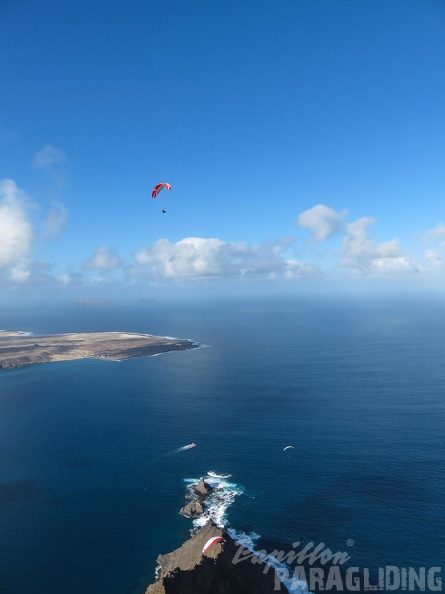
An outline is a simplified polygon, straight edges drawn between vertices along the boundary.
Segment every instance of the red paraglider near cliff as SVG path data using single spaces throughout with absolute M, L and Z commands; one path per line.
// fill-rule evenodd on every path
M 213 545 L 218 542 L 224 542 L 225 540 L 223 537 L 217 536 L 209 539 L 205 544 L 202 550 L 202 552 L 203 554 L 207 552 L 212 546 Z
M 152 194 L 152 198 L 156 198 L 160 191 L 164 188 L 168 190 L 171 190 L 171 185 L 167 183 L 158 183 L 153 189 Z

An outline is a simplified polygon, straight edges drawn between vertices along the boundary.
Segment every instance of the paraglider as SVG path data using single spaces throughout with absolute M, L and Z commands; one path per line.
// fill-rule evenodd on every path
M 166 211 L 165 209 L 161 209 L 160 211 L 163 215 L 164 213 L 165 215 Z
M 224 543 L 225 539 L 223 537 L 217 536 L 209 539 L 205 544 L 202 550 L 202 552 L 203 554 L 207 552 L 215 543 L 223 541 Z
M 291 448 L 291 449 L 295 449 L 294 446 L 290 445 L 287 446 L 282 450 L 285 451 Z
M 167 183 L 160 183 L 156 185 L 155 186 L 152 191 L 152 197 L 153 199 L 156 198 L 160 191 L 164 188 L 167 190 L 171 190 L 171 185 Z

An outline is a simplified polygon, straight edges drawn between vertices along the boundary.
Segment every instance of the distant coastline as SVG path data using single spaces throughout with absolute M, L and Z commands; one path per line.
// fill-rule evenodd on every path
M 25 332 L 0 330 L 0 369 L 11 369 L 23 367 L 31 364 L 75 360 L 89 358 L 108 360 L 119 360 L 137 357 L 150 356 L 171 351 L 195 349 L 200 345 L 188 339 L 181 339 L 126 332 L 72 333 L 48 335 L 35 335 Z

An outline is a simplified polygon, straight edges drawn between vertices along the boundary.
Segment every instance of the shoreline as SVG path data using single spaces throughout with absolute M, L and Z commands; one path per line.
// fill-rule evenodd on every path
M 130 358 L 158 355 L 167 352 L 199 348 L 199 344 L 192 340 L 138 333 L 112 331 L 108 332 L 72 333 L 36 335 L 27 332 L 17 331 L 0 330 L 0 370 L 15 369 L 34 364 L 51 362 L 70 361 L 89 358 L 93 359 L 119 361 Z

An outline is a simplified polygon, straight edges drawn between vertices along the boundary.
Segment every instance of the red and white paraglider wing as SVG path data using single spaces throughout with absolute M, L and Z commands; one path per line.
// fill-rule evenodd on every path
M 205 544 L 202 550 L 202 552 L 203 554 L 207 552 L 212 546 L 218 542 L 220 542 L 224 541 L 224 538 L 219 536 L 217 536 L 209 539 Z
M 152 198 L 156 198 L 156 197 L 163 188 L 168 189 L 166 190 L 171 190 L 171 185 L 167 183 L 159 183 L 153 188 L 152 193 Z

